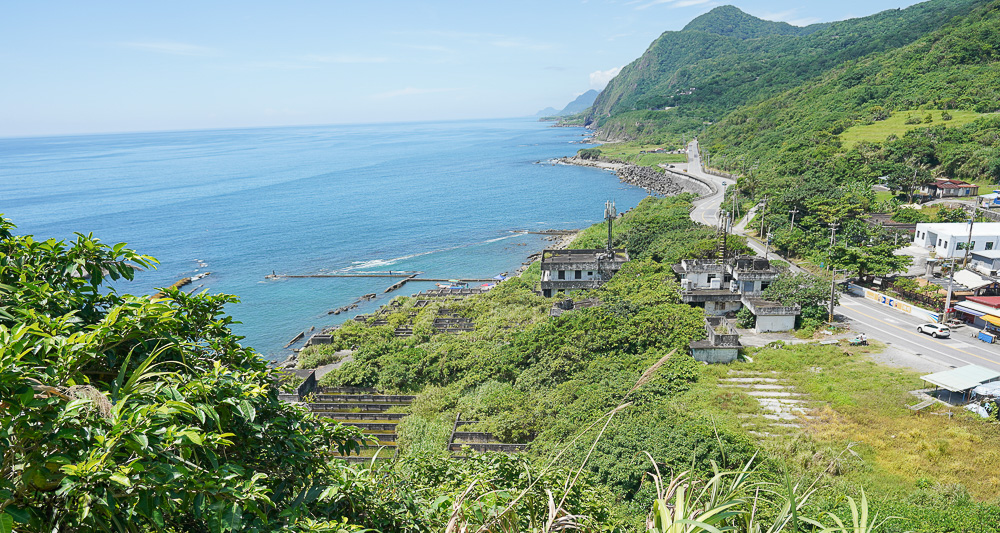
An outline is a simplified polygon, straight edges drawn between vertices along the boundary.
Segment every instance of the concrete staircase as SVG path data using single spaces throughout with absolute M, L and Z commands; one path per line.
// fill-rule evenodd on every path
M 509 444 L 500 442 L 495 436 L 488 432 L 460 431 L 460 427 L 477 424 L 477 421 L 461 420 L 461 413 L 458 413 L 448 445 L 448 451 L 452 453 L 455 458 L 466 458 L 462 455 L 455 455 L 466 447 L 477 452 L 489 452 L 516 453 L 526 451 L 528 444 Z
M 778 438 L 794 435 L 801 432 L 802 422 L 813 418 L 810 414 L 819 403 L 811 400 L 805 395 L 796 391 L 779 373 L 742 371 L 729 371 L 729 377 L 720 380 L 719 387 L 725 390 L 739 391 L 753 397 L 763 409 L 761 414 L 744 413 L 737 415 L 741 420 L 741 426 L 747 429 L 749 433 L 762 438 Z
M 307 405 L 318 416 L 326 417 L 337 420 L 344 424 L 356 427 L 377 440 L 377 444 L 365 445 L 357 456 L 342 456 L 343 460 L 352 463 L 368 463 L 377 453 L 380 461 L 390 459 L 397 453 L 397 435 L 396 427 L 399 421 L 405 417 L 407 413 L 388 413 L 391 409 L 410 405 L 416 396 L 402 395 L 384 395 L 373 389 L 345 387 L 341 388 L 324 388 L 315 394 L 315 400 Z

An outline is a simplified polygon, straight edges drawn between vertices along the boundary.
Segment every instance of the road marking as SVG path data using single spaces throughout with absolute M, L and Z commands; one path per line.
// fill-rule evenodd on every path
M 952 349 L 988 362 L 995 365 L 999 362 L 941 342 L 936 339 L 924 335 L 889 323 L 876 317 L 867 314 L 857 310 L 853 311 L 877 321 L 885 324 L 893 328 L 898 329 L 912 336 L 918 337 L 924 340 L 932 342 L 942 346 L 949 347 Z M 932 349 L 931 350 L 951 358 L 962 362 L 966 364 L 970 363 L 952 355 Z M 904 338 L 897 335 L 892 335 L 900 338 Z

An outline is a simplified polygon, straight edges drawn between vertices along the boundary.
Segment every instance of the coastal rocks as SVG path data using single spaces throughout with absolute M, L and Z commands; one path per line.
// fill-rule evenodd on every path
M 672 196 L 685 192 L 685 188 L 679 180 L 668 174 L 654 168 L 622 163 L 596 160 L 587 160 L 575 157 L 557 159 L 559 163 L 594 167 L 614 171 L 620 180 L 624 183 L 643 188 L 648 192 L 666 196 Z
M 670 176 L 653 168 L 634 165 L 627 165 L 617 170 L 617 175 L 622 182 L 642 188 L 651 193 L 656 193 L 665 196 L 671 196 L 679 194 L 685 189 Z

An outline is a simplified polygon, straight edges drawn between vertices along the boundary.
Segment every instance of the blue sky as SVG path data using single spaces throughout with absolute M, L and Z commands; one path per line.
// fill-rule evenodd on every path
M 760 17 L 799 25 L 861 16 L 917 3 L 903 0 L 844 0 L 837 2 L 770 0 L 607 0 L 478 2 L 474 1 L 231 1 L 118 2 L 53 0 L 41 2 L 8 2 L 0 23 L 0 136 L 219 128 L 304 124 L 356 123 L 526 116 L 548 106 L 561 107 L 589 88 L 600 89 L 617 69 L 638 57 L 661 32 L 680 29 L 692 19 L 718 5 L 731 4 Z

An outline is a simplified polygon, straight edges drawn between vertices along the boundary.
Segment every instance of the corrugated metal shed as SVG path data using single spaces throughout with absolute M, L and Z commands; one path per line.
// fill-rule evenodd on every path
M 953 392 L 963 392 L 983 384 L 1000 378 L 1000 371 L 993 370 L 974 365 L 968 365 L 963 367 L 950 370 L 922 376 L 922 380 Z

